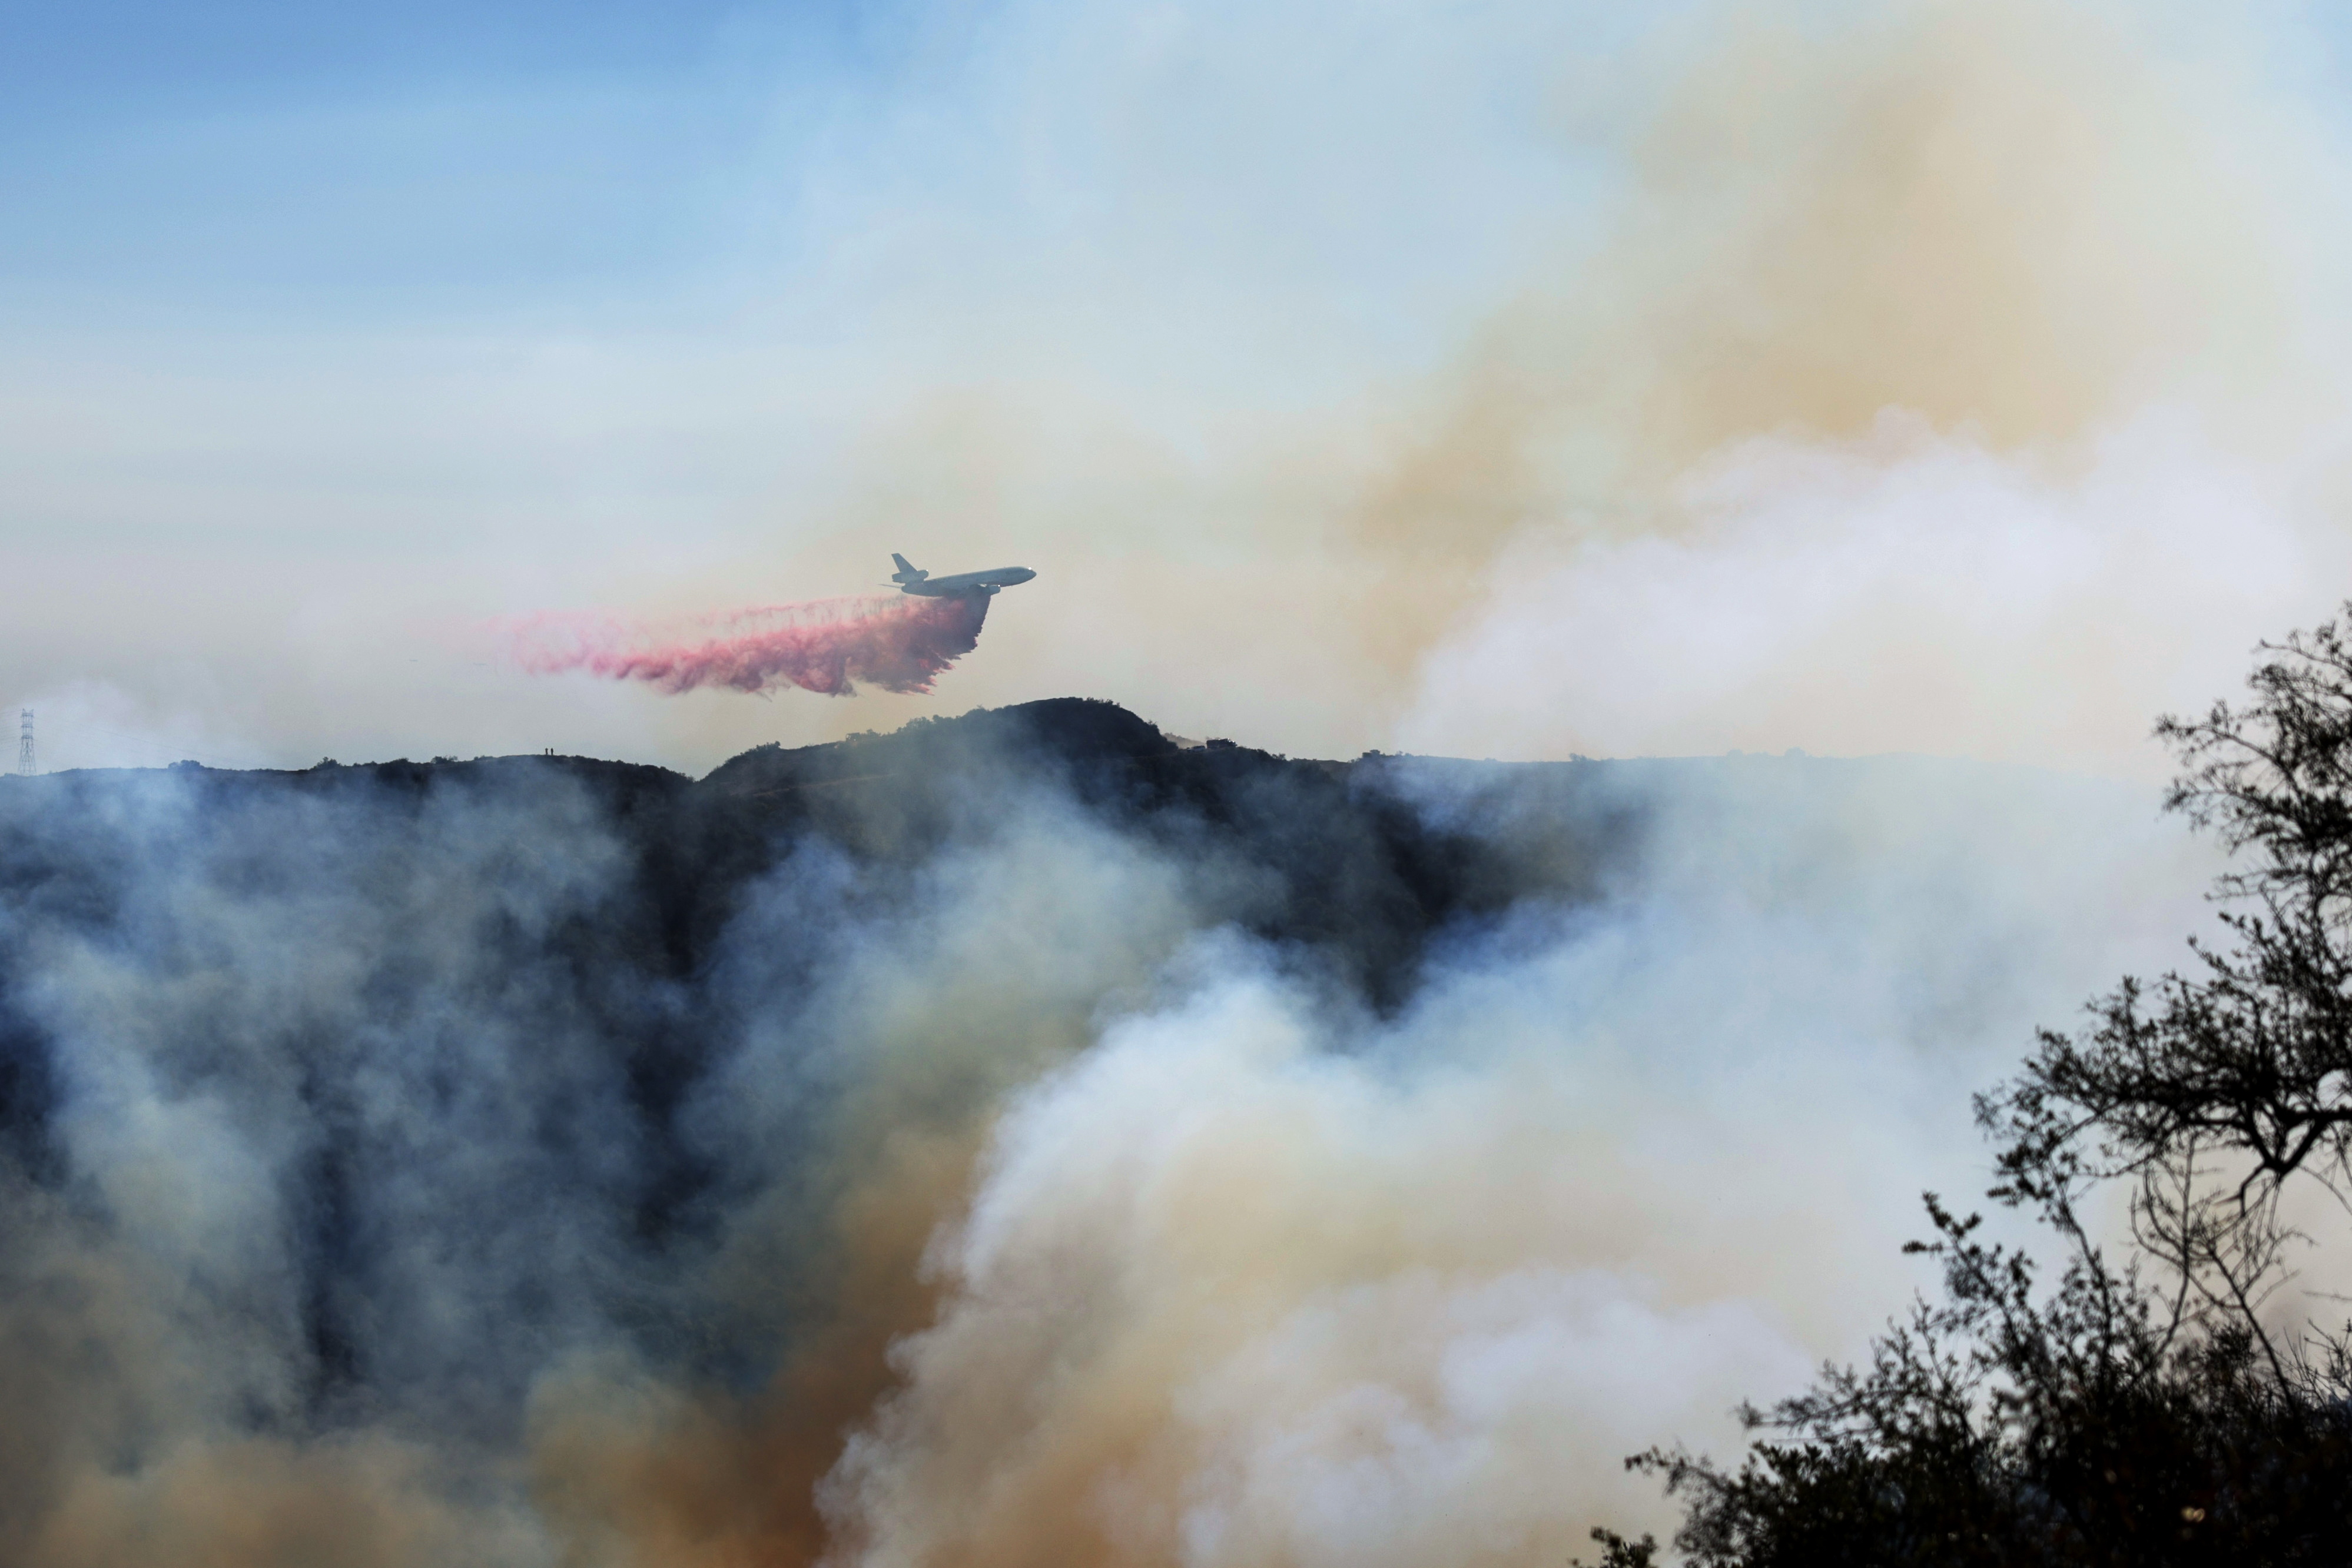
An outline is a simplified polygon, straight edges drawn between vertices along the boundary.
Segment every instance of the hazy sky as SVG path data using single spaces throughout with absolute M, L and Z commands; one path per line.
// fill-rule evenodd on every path
M 343 760 L 558 748 L 704 768 L 735 751 L 1052 695 L 1113 696 L 1171 728 L 1327 756 L 1395 746 L 1499 756 L 1769 749 L 1948 751 L 2147 771 L 2148 717 L 2233 686 L 2252 642 L 2323 614 L 2346 591 L 2345 124 L 2333 104 L 2347 35 L 2318 10 L 2063 5 L 707 5 L 15 6 L 0 71 L 0 699 L 39 708 L 44 765 Z M 521 673 L 499 657 L 499 618 L 551 610 L 656 615 L 856 592 L 878 583 L 895 549 L 940 571 L 1019 561 L 1042 575 L 998 601 L 979 648 L 928 697 L 690 696 Z

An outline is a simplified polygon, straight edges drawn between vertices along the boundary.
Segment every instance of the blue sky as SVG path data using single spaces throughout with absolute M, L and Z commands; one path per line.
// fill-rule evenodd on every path
M 510 306 L 543 290 L 623 291 L 688 277 L 707 262 L 710 224 L 729 172 L 811 130 L 839 100 L 887 73 L 905 22 L 883 8 L 720 6 L 674 5 L 346 7 L 304 5 L 16 6 L 0 63 L 0 199 L 16 216 L 0 234 L 0 267 L 15 286 L 125 294 L 223 308 L 415 310 Z
M 654 322 L 684 301 L 746 293 L 823 261 L 885 199 L 915 222 L 934 200 L 1006 234 L 1042 215 L 1077 227 L 1171 207 L 1187 226 L 1215 220 L 1234 195 L 1254 241 L 1309 249 L 1325 270 L 1336 241 L 1394 242 L 1394 231 L 1350 229 L 1351 184 L 1379 181 L 1381 146 L 1315 145 L 1315 116 L 1300 117 L 1299 180 L 1238 182 L 1227 131 L 1255 134 L 1269 95 L 1297 90 L 1283 52 L 1330 46 L 1340 94 L 1354 54 L 1375 77 L 1398 66 L 1348 35 L 1389 33 L 1411 7 L 1344 18 L 1234 6 L 1164 8 L 1174 55 L 1166 72 L 1108 78 L 1155 26 L 1151 7 L 682 5 L 362 7 L 290 5 L 16 6 L 0 73 L 0 281 L 23 298 L 304 318 L 604 308 Z M 1475 53 L 1508 6 L 1419 12 L 1413 29 Z M 1542 115 L 1505 60 L 1486 59 L 1503 119 Z M 1436 99 L 1392 104 L 1396 126 L 1457 107 Z M 1105 84 L 1165 96 L 1126 104 L 1088 100 Z M 1108 129 L 1128 146 L 1090 144 Z
M 200 6 L 106 1 L 8 6 L 0 67 L 0 285 L 16 310 L 251 314 L 269 323 L 578 310 L 656 327 L 681 310 L 772 307 L 887 208 L 908 224 L 960 221 L 1011 243 L 972 265 L 1022 270 L 1052 241 L 1106 250 L 1120 264 L 1180 245 L 1195 265 L 1233 267 L 1213 230 L 1228 225 L 1258 276 L 1293 263 L 1330 292 L 1361 298 L 1360 326 L 1415 340 L 1381 293 L 1401 286 L 1420 311 L 1433 276 L 1486 289 L 1496 257 L 1521 242 L 1488 197 L 1551 176 L 1550 224 L 1608 178 L 1606 148 L 1579 147 L 1562 88 L 1641 76 L 1643 44 L 1694 6 L 1365 5 L 581 3 L 363 6 L 231 2 Z M 2330 103 L 2352 23 L 2334 6 L 2269 5 L 2268 68 L 2301 79 L 2308 104 Z M 1523 164 L 1513 186 L 1399 166 L 1414 142 Z M 1776 14 L 1831 34 L 1872 5 L 1696 7 L 1701 15 Z M 1283 97 L 1291 146 L 1265 145 L 1271 102 Z M 1411 254 L 1435 234 L 1447 241 L 1439 258 Z

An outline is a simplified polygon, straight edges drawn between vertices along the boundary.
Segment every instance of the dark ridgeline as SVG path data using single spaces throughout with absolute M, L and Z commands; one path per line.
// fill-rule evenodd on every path
M 1386 1011 L 1410 994 L 1429 937 L 1451 921 L 1496 913 L 1524 897 L 1586 897 L 1623 839 L 1629 809 L 1606 801 L 1581 764 L 1479 768 L 1489 787 L 1520 803 L 1513 816 L 1434 811 L 1410 760 L 1369 757 L 1353 763 L 1292 759 L 1229 743 L 1182 749 L 1133 713 L 1109 702 L 1059 698 L 943 720 L 919 720 L 894 733 L 789 751 L 769 746 L 739 756 L 683 793 L 669 831 L 662 901 L 685 921 L 672 927 L 675 960 L 688 967 L 730 912 L 728 891 L 772 863 L 780 847 L 814 835 L 877 865 L 914 866 L 950 843 L 985 832 L 990 813 L 1011 794 L 1047 789 L 1104 826 L 1192 862 L 1247 872 L 1224 880 L 1206 900 L 1253 935 L 1293 949 Z
M 1480 764 L 1370 755 L 1352 763 L 1294 759 L 1228 743 L 1183 749 L 1121 706 L 1087 699 L 1052 699 L 792 750 L 766 745 L 734 758 L 698 782 L 657 766 L 534 756 L 228 772 L 184 763 L 163 771 L 185 795 L 187 833 L 299 804 L 317 826 L 391 821 L 425 834 L 452 820 L 426 809 L 471 798 L 508 800 L 568 786 L 589 805 L 568 826 L 626 847 L 631 894 L 570 918 L 549 940 L 583 967 L 612 962 L 641 976 L 691 982 L 749 883 L 813 841 L 834 847 L 880 877 L 918 868 L 949 846 L 982 841 L 1007 800 L 1045 792 L 1108 828 L 1200 862 L 1221 861 L 1255 873 L 1219 914 L 1345 981 L 1384 1011 L 1410 994 L 1424 944 L 1447 922 L 1496 913 L 1527 897 L 1583 898 L 1626 850 L 1639 807 L 1599 781 L 1613 764 Z M 108 893 L 132 874 L 125 843 L 102 829 L 118 795 L 151 785 L 153 770 L 89 770 L 7 780 L 16 800 L 0 794 L 0 891 L 22 912 L 71 924 L 102 924 L 114 915 Z M 320 865 L 299 845 L 272 838 L 245 872 L 257 885 Z
M 47 1188 L 76 1202 L 56 1121 L 67 1073 L 144 1084 L 162 1105 L 226 1104 L 251 1139 L 289 1141 L 278 1181 L 296 1287 L 244 1315 L 292 1314 L 275 1342 L 300 1346 L 305 1392 L 292 1409 L 256 1394 L 257 1426 L 368 1420 L 389 1401 L 446 1429 L 509 1432 L 539 1351 L 581 1320 L 640 1325 L 657 1357 L 694 1361 L 717 1376 L 756 1376 L 761 1355 L 678 1315 L 671 1278 L 722 1228 L 741 1195 L 690 1119 L 714 1066 L 757 1029 L 806 1036 L 810 1134 L 845 1070 L 823 1062 L 824 1021 L 796 1017 L 797 997 L 854 956 L 839 929 L 914 911 L 943 854 L 988 848 L 1024 811 L 1034 831 L 1105 833 L 1176 872 L 1193 929 L 1238 928 L 1339 1006 L 1387 1014 L 1409 999 L 1433 943 L 1520 907 L 1588 899 L 1630 840 L 1636 810 L 1598 782 L 1612 765 L 1441 765 L 1369 756 L 1353 763 L 1295 760 L 1232 744 L 1183 750 L 1120 706 L 1072 698 L 982 712 L 820 747 L 753 749 L 698 781 L 656 767 L 541 756 L 233 772 L 194 766 L 5 779 L 0 800 L 0 1232 L 16 1195 Z M 819 888 L 748 924 L 737 916 L 799 869 Z M 413 1324 L 463 1323 L 448 1343 Z
M 734 758 L 698 781 L 652 765 L 536 756 L 230 772 L 184 763 L 161 771 L 183 800 L 177 830 L 194 837 L 291 808 L 320 831 L 392 821 L 418 834 L 454 825 L 447 807 L 468 799 L 512 800 L 562 785 L 587 804 L 567 825 L 624 845 L 632 862 L 631 894 L 570 918 L 548 939 L 580 964 L 617 963 L 640 975 L 689 982 L 707 959 L 743 887 L 805 844 L 822 841 L 875 873 L 913 870 L 950 845 L 982 841 L 1008 799 L 1048 791 L 1105 827 L 1183 855 L 1250 868 L 1256 885 L 1219 913 L 1345 980 L 1383 1011 L 1408 996 L 1427 939 L 1447 922 L 1496 913 L 1527 897 L 1584 898 L 1626 847 L 1640 808 L 1599 780 L 1614 764 L 1480 764 L 1370 755 L 1352 763 L 1294 759 L 1228 743 L 1183 749 L 1121 706 L 1090 699 L 1052 699 L 792 750 L 766 745 Z M 0 800 L 0 894 L 19 915 L 82 926 L 114 918 L 110 894 L 135 875 L 131 842 L 108 831 L 123 800 L 152 789 L 159 770 L 87 770 L 7 780 Z M 298 842 L 270 836 L 236 852 L 256 890 L 278 879 L 289 894 L 327 862 Z

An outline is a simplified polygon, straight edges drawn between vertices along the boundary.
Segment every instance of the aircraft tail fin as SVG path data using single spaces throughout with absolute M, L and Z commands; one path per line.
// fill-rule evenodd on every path
M 913 567 L 903 555 L 893 552 L 892 559 L 898 570 L 890 580 L 902 584 L 921 581 L 929 575 L 927 571 Z

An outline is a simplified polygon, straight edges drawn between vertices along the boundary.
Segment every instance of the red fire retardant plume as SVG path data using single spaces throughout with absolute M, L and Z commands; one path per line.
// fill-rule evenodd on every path
M 988 598 L 893 596 L 842 599 L 740 610 L 701 621 L 701 636 L 663 636 L 623 622 L 561 616 L 541 616 L 513 628 L 513 653 L 522 667 L 536 674 L 580 670 L 615 679 L 644 681 L 671 694 L 709 685 L 758 694 L 784 685 L 828 695 L 850 695 L 860 682 L 897 693 L 928 693 L 937 675 L 974 647 L 987 612 Z

